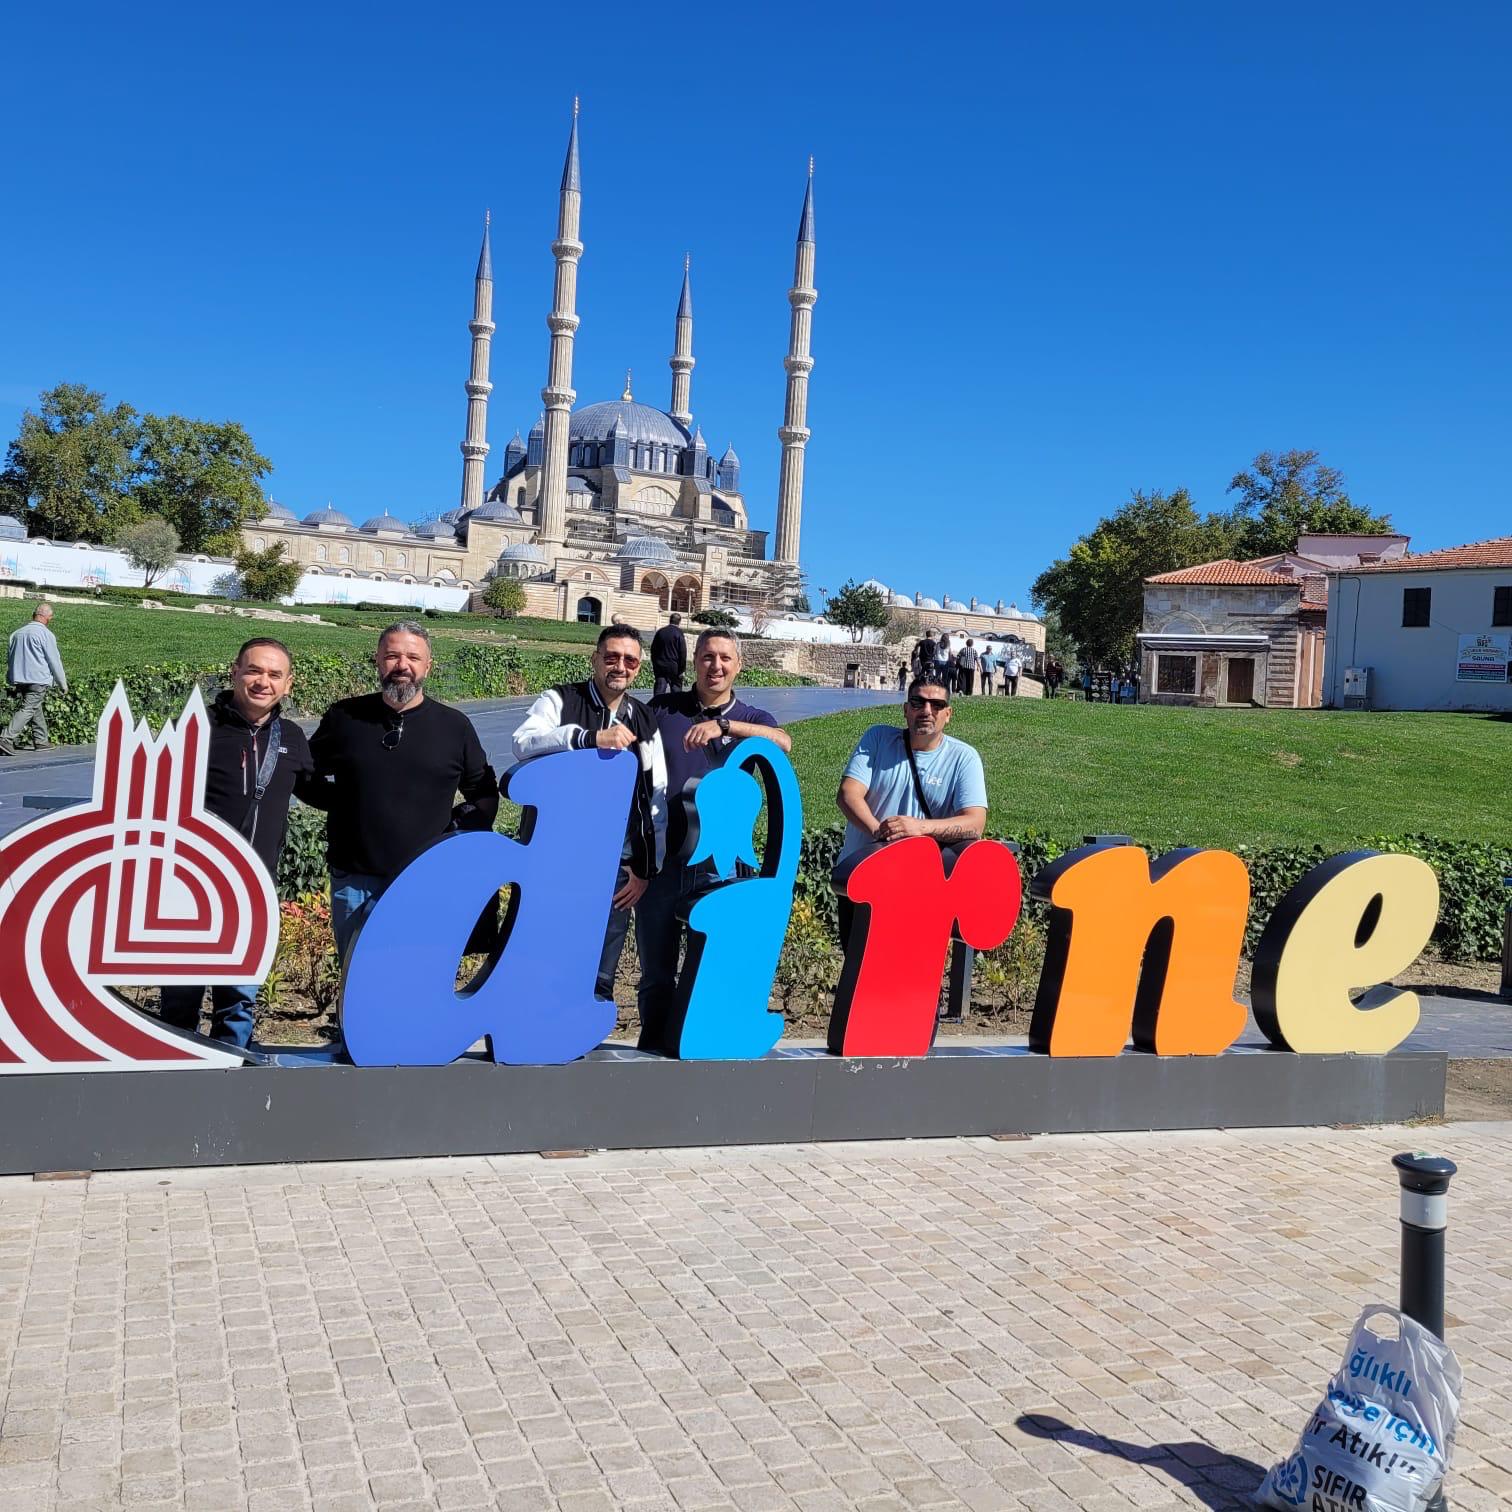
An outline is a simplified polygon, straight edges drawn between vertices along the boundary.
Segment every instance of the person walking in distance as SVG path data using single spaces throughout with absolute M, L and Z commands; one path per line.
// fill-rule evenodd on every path
M 959 689 L 962 694 L 969 696 L 975 692 L 977 667 L 979 655 L 975 647 L 974 639 L 968 638 L 958 655 L 959 679 Z
M 270 878 L 275 880 L 285 839 L 291 796 L 323 806 L 315 784 L 313 761 L 304 734 L 295 721 L 282 718 L 282 702 L 295 684 L 289 648 L 274 638 L 256 638 L 243 644 L 229 670 L 229 685 L 207 709 L 209 731 L 204 800 L 206 809 L 238 831 L 249 842 Z M 211 1037 L 246 1049 L 253 1035 L 258 983 L 211 987 Z M 205 986 L 174 984 L 160 988 L 159 1018 L 175 1028 L 198 1032 Z
M 1008 650 L 1004 665 L 1004 696 L 1017 696 L 1018 685 L 1022 670 L 1022 660 L 1017 647 L 1012 647 Z
M 68 685 L 55 636 L 49 625 L 54 611 L 51 604 L 44 602 L 37 604 L 29 623 L 10 634 L 7 652 L 7 681 L 20 695 L 20 704 L 0 738 L 0 753 L 15 756 L 18 744 L 27 731 L 31 730 L 31 744 L 35 750 L 46 750 L 51 743 L 44 713 L 44 698 L 55 687 L 66 693 Z
M 639 768 L 630 809 L 625 842 L 602 945 L 595 991 L 597 997 L 613 1001 L 615 977 L 632 912 L 662 865 L 667 821 L 667 772 L 661 737 L 649 710 L 628 693 L 642 662 L 639 632 L 626 625 L 610 625 L 601 632 L 590 661 L 591 675 L 588 681 L 559 685 L 540 694 L 512 737 L 512 753 L 521 761 L 558 751 L 592 749 L 609 752 L 634 750 Z
M 405 867 L 428 846 L 453 830 L 490 830 L 498 810 L 498 783 L 469 717 L 424 692 L 432 661 L 429 633 L 418 621 L 400 621 L 383 630 L 374 655 L 381 691 L 339 701 L 328 709 L 310 743 L 317 779 L 327 785 L 316 801 L 329 812 L 327 852 L 331 879 L 331 921 L 339 955 L 343 960 L 376 901 Z
M 681 690 L 686 668 L 687 653 L 685 636 L 681 628 L 681 614 L 675 612 L 670 615 L 668 624 L 657 630 L 652 639 L 650 651 L 654 681 L 654 695 Z

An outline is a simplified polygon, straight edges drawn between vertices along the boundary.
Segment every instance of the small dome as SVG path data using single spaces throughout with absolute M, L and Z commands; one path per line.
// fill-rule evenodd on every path
M 464 512 L 459 506 L 444 512 L 438 517 L 440 522 L 455 527 L 463 518 Z
M 575 475 L 569 477 L 566 482 L 566 492 L 570 494 L 594 496 L 597 491 L 587 479 Z
M 944 611 L 969 612 L 967 606 L 959 601 L 946 596 L 942 607 Z
M 476 521 L 504 524 L 523 524 L 523 518 L 515 507 L 503 499 L 494 499 L 467 513 L 463 518 L 469 523 Z
M 899 592 L 891 593 L 890 600 L 891 604 L 895 607 L 899 607 L 910 608 L 914 607 L 913 599 L 909 595 Z
M 266 511 L 262 519 L 274 519 L 297 523 L 297 517 L 290 508 L 269 497 L 266 501 Z
M 353 529 L 353 522 L 345 514 L 328 505 L 324 508 L 314 511 L 305 517 L 302 522 L 305 526 L 316 527 L 333 527 Z
M 389 532 L 408 533 L 410 528 L 407 523 L 394 516 L 385 509 L 381 514 L 366 521 L 360 528 L 364 532 Z
M 455 536 L 455 525 L 446 523 L 443 519 L 433 518 L 421 521 L 412 528 L 412 534 L 418 538 L 433 540 L 453 540 Z
M 498 561 L 503 562 L 518 562 L 535 563 L 545 566 L 548 560 L 543 550 L 533 543 L 521 543 L 508 546 L 501 552 Z
M 665 564 L 670 565 L 676 562 L 676 555 L 668 544 L 656 537 L 640 535 L 627 537 L 615 553 L 614 560 L 623 563 Z
M 891 591 L 887 585 L 874 578 L 869 578 L 859 585 L 862 589 L 871 588 L 882 594 L 884 598 L 889 598 Z
M 925 596 L 919 599 L 915 605 L 918 608 L 934 610 L 938 610 L 942 607 L 938 602 L 929 597 Z
M 15 540 L 24 540 L 26 536 L 25 528 L 18 519 L 9 515 L 0 515 L 0 539 Z

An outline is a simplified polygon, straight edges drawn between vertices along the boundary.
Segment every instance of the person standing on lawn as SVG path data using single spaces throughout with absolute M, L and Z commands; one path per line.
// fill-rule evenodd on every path
M 381 691 L 339 701 L 328 709 L 310 743 L 317 779 L 315 804 L 329 810 L 327 852 L 331 881 L 331 924 L 342 961 L 376 901 L 411 860 L 452 830 L 491 830 L 499 806 L 498 782 L 469 717 L 425 694 L 424 687 L 433 662 L 428 631 L 417 621 L 399 621 L 381 632 L 375 656 Z
M 595 989 L 596 996 L 612 1002 L 615 977 L 632 913 L 662 864 L 667 822 L 667 768 L 660 734 L 651 713 L 628 692 L 642 663 L 639 632 L 623 624 L 606 627 L 600 634 L 591 659 L 591 677 L 588 681 L 562 685 L 541 693 L 512 737 L 512 749 L 517 761 L 565 750 L 635 751 L 639 767 L 622 858 L 603 941 Z
M 314 764 L 303 732 L 292 720 L 283 720 L 280 707 L 295 683 L 290 652 L 281 641 L 258 637 L 242 645 L 229 670 L 229 685 L 207 709 L 209 732 L 204 800 L 206 809 L 238 831 L 249 842 L 269 876 L 275 880 L 285 838 L 290 798 L 314 799 Z M 252 1037 L 258 984 L 212 986 L 211 1037 L 245 1049 Z M 160 1019 L 175 1028 L 198 1032 L 205 987 L 179 984 L 160 988 Z
M 21 702 L 0 739 L 0 753 L 15 756 L 18 742 L 29 727 L 33 730 L 32 748 L 45 751 L 50 743 L 43 707 L 46 695 L 53 686 L 66 693 L 68 686 L 55 635 L 49 626 L 54 611 L 50 603 L 41 602 L 37 606 L 29 623 L 13 632 L 8 641 L 7 682 L 21 694 Z
M 686 669 L 687 654 L 685 637 L 681 627 L 681 614 L 671 613 L 668 624 L 655 631 L 650 650 L 654 680 L 654 695 L 681 690 Z

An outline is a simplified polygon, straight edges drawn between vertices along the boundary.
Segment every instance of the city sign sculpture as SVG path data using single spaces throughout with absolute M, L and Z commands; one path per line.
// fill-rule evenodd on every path
M 0 1073 L 226 1068 L 265 1058 L 164 1026 L 113 989 L 166 982 L 259 982 L 276 955 L 278 911 L 271 882 L 245 839 L 202 807 L 209 727 L 198 691 L 157 737 L 132 718 L 119 684 L 101 717 L 92 797 L 0 839 Z M 380 898 L 346 961 L 340 1009 L 347 1051 L 356 1066 L 444 1066 L 481 1039 L 497 1063 L 555 1065 L 585 1057 L 613 1030 L 615 1007 L 594 997 L 596 921 L 607 918 L 636 768 L 632 753 L 557 752 L 511 772 L 506 794 L 526 810 L 519 837 L 456 833 L 428 848 Z M 1237 1040 L 1247 1016 L 1232 994 L 1249 905 L 1249 878 L 1240 858 L 1222 850 L 1176 850 L 1153 862 L 1133 845 L 1074 849 L 1036 875 L 1031 895 L 1049 906 L 1049 940 L 1030 1031 L 1030 1049 L 1052 1059 L 1119 1056 L 1128 1045 L 1164 1057 L 1217 1057 Z M 691 899 L 688 940 L 668 1050 L 683 1060 L 749 1061 L 769 1055 L 783 1030 L 768 1004 L 798 875 L 802 807 L 792 765 L 772 741 L 751 737 L 685 793 L 689 862 L 709 861 L 721 880 Z M 1253 976 L 1255 1020 L 1275 1048 L 1305 1054 L 1386 1053 L 1417 1024 L 1416 995 L 1381 986 L 1356 1001 L 1350 992 L 1386 982 L 1420 954 L 1438 918 L 1437 878 L 1421 859 L 1360 851 L 1322 862 L 1279 902 L 1257 947 Z M 932 1048 L 942 964 L 953 934 L 977 949 L 1003 944 L 1019 920 L 1024 886 L 1010 848 L 984 839 L 951 856 L 927 838 L 912 838 L 869 854 L 844 884 L 857 912 L 827 1043 L 837 1057 L 923 1058 Z M 473 925 L 506 886 L 511 890 L 499 948 L 460 992 L 454 980 Z M 753 839 L 765 803 L 765 845 Z

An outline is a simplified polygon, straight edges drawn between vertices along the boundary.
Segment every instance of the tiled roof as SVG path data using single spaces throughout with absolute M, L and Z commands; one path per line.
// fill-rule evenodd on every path
M 1298 580 L 1251 564 L 1230 559 L 1222 559 L 1145 578 L 1145 582 L 1159 584 L 1199 584 L 1229 586 L 1299 586 Z
M 1397 558 L 1345 570 L 1364 573 L 1464 568 L 1479 568 L 1512 569 L 1512 534 L 1466 545 Z

